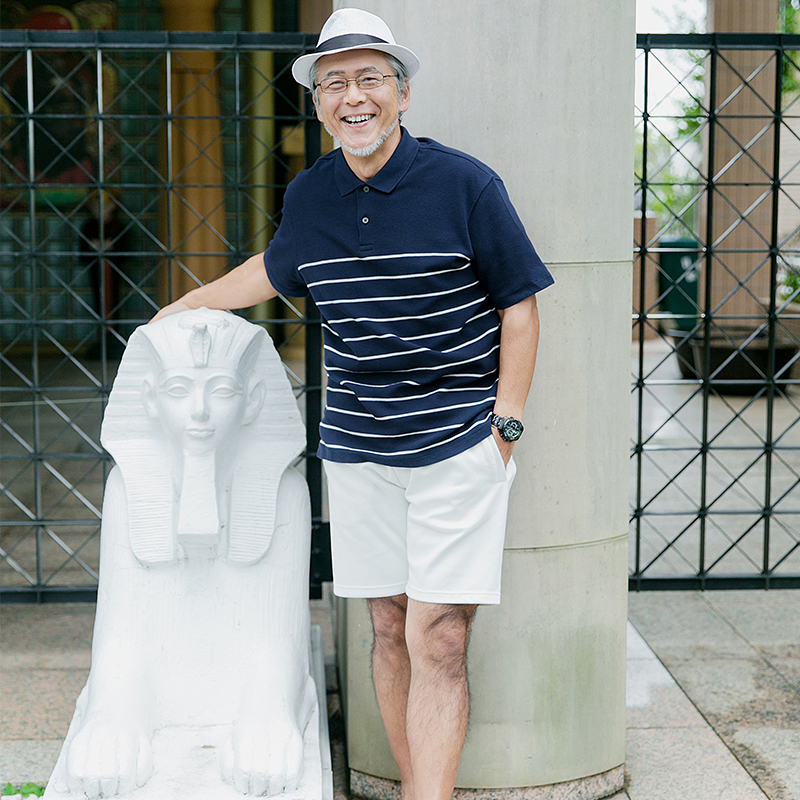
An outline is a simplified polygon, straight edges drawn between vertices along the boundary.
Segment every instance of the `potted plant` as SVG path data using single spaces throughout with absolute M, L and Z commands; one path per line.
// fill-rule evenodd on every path
M 779 258 L 777 275 L 776 306 L 778 313 L 778 323 L 781 330 L 781 335 L 791 339 L 800 345 L 800 265 L 795 257 L 784 256 Z

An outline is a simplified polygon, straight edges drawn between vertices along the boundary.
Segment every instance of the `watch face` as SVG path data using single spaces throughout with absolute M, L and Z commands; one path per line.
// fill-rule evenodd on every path
M 518 440 L 522 434 L 523 430 L 522 423 L 517 419 L 509 417 L 505 419 L 501 432 L 501 437 L 505 440 L 511 442 Z

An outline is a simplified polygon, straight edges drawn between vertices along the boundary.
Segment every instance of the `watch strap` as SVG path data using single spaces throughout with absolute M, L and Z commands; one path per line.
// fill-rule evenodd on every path
M 492 414 L 491 419 L 491 424 L 498 429 L 501 437 L 504 441 L 514 442 L 518 440 L 522 434 L 524 430 L 522 422 L 514 417 L 503 417 L 496 414 Z

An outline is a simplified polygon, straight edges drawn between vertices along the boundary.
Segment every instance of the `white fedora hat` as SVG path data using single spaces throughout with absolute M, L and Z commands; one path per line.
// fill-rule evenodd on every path
M 296 81 L 307 88 L 312 89 L 310 74 L 311 67 L 318 59 L 324 56 L 355 49 L 371 49 L 391 54 L 403 64 L 410 79 L 418 70 L 420 65 L 418 57 L 409 49 L 397 44 L 387 24 L 378 16 L 357 8 L 344 8 L 336 11 L 330 16 L 322 28 L 316 48 L 313 52 L 297 57 L 292 66 L 292 73 Z

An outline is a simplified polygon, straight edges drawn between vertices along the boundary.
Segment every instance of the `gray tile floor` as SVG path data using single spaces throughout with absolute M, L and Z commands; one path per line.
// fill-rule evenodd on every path
M 696 723 L 715 740 L 696 750 L 693 758 L 677 761 L 676 779 L 684 779 L 692 763 L 697 765 L 697 777 L 712 781 L 703 795 L 695 787 L 688 795 L 648 792 L 637 795 L 637 760 L 640 748 L 646 754 L 649 738 L 670 731 L 670 724 L 660 725 L 660 734 L 652 734 L 648 729 L 629 725 L 628 769 L 631 774 L 630 800 L 656 800 L 682 796 L 747 798 L 767 796 L 771 800 L 798 800 L 800 791 L 800 589 L 764 592 L 644 593 L 630 595 L 629 617 L 633 626 L 652 649 L 682 695 L 693 708 Z M 742 788 L 715 793 L 715 775 L 731 780 L 738 771 Z M 629 659 L 629 680 L 649 669 Z M 692 737 L 678 737 L 685 743 Z

